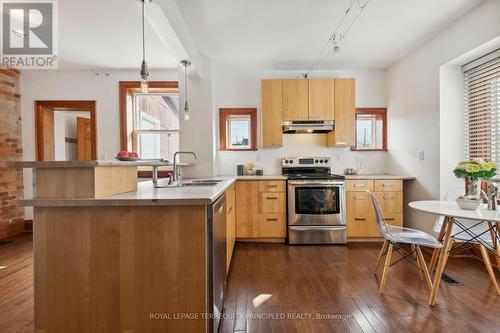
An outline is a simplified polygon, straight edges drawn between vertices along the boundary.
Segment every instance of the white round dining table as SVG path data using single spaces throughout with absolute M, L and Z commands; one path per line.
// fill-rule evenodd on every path
M 456 219 L 464 219 L 471 220 L 488 224 L 492 241 L 492 248 L 497 260 L 497 264 L 500 264 L 500 245 L 498 241 L 500 233 L 500 212 L 495 210 L 488 210 L 486 205 L 483 204 L 478 210 L 468 210 L 462 209 L 453 201 L 428 200 L 426 201 L 415 201 L 409 203 L 409 207 L 416 210 L 440 216 L 444 216 L 445 218 L 438 236 L 438 241 L 442 242 L 442 249 L 434 249 L 429 268 L 431 274 L 436 265 L 436 271 L 429 300 L 429 304 L 434 307 L 437 303 L 437 295 L 439 288 L 442 274 L 444 270 L 451 249 L 452 241 L 452 230 L 454 223 L 464 230 L 460 223 L 456 223 Z M 499 295 L 500 291 L 496 279 L 491 279 Z M 473 237 L 478 235 L 473 234 L 472 230 L 468 229 L 467 233 Z M 488 266 L 492 264 L 486 263 Z M 493 270 L 489 274 L 493 273 L 494 278 Z

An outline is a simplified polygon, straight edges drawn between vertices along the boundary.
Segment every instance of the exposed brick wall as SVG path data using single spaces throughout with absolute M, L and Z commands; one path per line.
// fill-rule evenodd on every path
M 24 231 L 24 223 L 23 210 L 17 206 L 16 201 L 18 197 L 22 197 L 23 191 L 23 179 L 22 170 L 18 170 L 6 167 L 5 160 L 22 160 L 22 152 L 21 107 L 19 90 L 20 74 L 18 70 L 4 68 L 0 67 L 0 238 L 2 238 Z

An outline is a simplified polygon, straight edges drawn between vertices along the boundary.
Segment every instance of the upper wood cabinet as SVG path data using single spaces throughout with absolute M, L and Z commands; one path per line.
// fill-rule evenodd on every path
M 282 80 L 262 80 L 262 104 L 261 108 L 262 122 L 262 146 L 266 148 L 275 148 L 282 147 L 282 94 L 283 90 L 282 85 Z
M 355 79 L 350 78 L 348 79 L 334 79 L 334 101 L 335 123 L 334 131 L 329 133 L 328 134 L 328 138 L 327 145 L 330 147 L 336 146 L 337 147 L 351 147 L 355 145 Z
M 309 88 L 308 79 L 288 79 L 286 80 L 282 80 L 282 85 L 283 93 L 282 97 L 283 111 L 283 120 L 287 121 L 300 120 L 308 120 L 309 94 L 308 90 Z
M 308 82 L 309 86 L 308 93 L 309 98 L 308 99 L 309 106 L 308 111 L 309 120 L 334 120 L 334 107 L 335 93 L 334 95 L 335 88 L 334 79 L 309 79 Z

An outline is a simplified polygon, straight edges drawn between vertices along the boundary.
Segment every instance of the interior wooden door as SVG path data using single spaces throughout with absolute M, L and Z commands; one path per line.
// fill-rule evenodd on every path
M 78 160 L 92 160 L 92 134 L 91 123 L 90 119 L 81 117 L 77 117 L 77 156 Z
M 41 161 L 55 161 L 55 142 L 54 119 L 54 113 L 52 108 L 46 107 L 39 105 L 37 109 L 37 126 L 36 130 L 38 151 L 37 159 Z

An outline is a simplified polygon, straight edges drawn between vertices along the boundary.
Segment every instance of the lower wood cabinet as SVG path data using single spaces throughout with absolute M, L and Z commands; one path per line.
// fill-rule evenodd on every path
M 380 238 L 381 236 L 376 226 L 376 218 L 370 197 L 366 191 L 370 191 L 375 195 L 382 209 L 387 224 L 398 226 L 403 226 L 403 185 L 402 180 L 368 180 L 359 179 L 355 180 L 346 180 L 347 232 L 347 237 L 352 239 L 359 238 Z
M 251 181 L 244 180 L 236 182 L 236 238 L 282 238 L 286 237 L 286 182 L 283 180 L 273 180 Z

